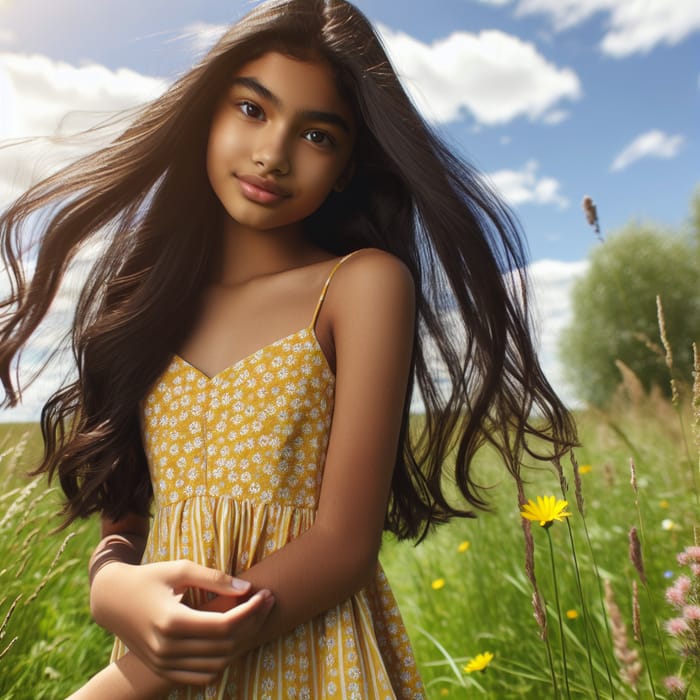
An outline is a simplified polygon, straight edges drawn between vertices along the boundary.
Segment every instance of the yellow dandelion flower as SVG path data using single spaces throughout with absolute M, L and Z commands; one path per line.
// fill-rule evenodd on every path
M 592 466 L 587 464 L 579 466 L 579 472 L 580 474 L 584 474 L 588 473 L 592 471 Z
M 563 518 L 571 516 L 571 513 L 564 511 L 569 503 L 564 500 L 559 500 L 554 496 L 538 496 L 536 505 L 530 498 L 527 503 L 522 506 L 521 516 L 526 519 L 533 521 L 539 521 L 540 526 L 547 528 L 550 527 L 554 520 L 563 521 Z
M 570 609 L 566 611 L 566 617 L 571 620 L 577 619 L 579 617 L 579 613 L 574 609 Z
M 470 542 L 465 540 L 458 545 L 457 549 L 459 553 L 465 553 L 470 547 Z
M 449 696 L 450 692 L 449 689 L 445 688 L 442 688 L 440 691 L 440 695 L 444 697 L 447 696 Z
M 490 652 L 486 652 L 480 654 L 469 660 L 467 664 L 464 667 L 465 672 L 470 673 L 477 671 L 484 671 L 489 665 L 495 656 Z
M 668 508 L 669 507 L 669 503 L 668 500 L 664 499 L 663 499 L 659 502 L 659 506 L 664 509 Z
M 442 589 L 445 585 L 446 582 L 444 578 L 436 578 L 431 584 L 431 586 L 433 590 L 438 590 Z

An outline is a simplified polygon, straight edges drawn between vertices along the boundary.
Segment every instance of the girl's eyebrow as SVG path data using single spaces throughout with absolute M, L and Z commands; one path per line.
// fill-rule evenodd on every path
M 342 116 L 334 112 L 330 112 L 317 110 L 303 110 L 298 114 L 303 118 L 312 121 L 320 121 L 337 126 L 342 129 L 350 136 L 351 130 L 349 124 Z M 278 108 L 282 107 L 282 100 L 259 82 L 256 78 L 250 77 L 237 77 L 232 80 L 232 85 L 239 85 L 247 88 L 254 92 L 262 98 L 271 102 L 274 106 Z

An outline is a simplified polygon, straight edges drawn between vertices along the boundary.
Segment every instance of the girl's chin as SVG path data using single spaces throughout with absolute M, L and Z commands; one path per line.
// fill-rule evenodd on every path
M 270 217 L 234 216 L 229 212 L 227 222 L 226 229 L 231 232 L 241 231 L 254 232 L 258 232 L 262 234 L 267 234 L 288 235 L 298 233 L 302 228 L 301 221 L 274 220 Z

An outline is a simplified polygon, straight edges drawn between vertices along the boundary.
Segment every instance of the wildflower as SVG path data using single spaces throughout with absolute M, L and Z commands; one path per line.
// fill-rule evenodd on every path
M 444 578 L 436 578 L 431 584 L 431 586 L 433 590 L 438 590 L 442 589 L 445 585 L 446 582 Z
M 690 566 L 691 571 L 696 578 L 700 578 L 700 564 L 694 563 Z
M 457 549 L 459 553 L 465 553 L 470 547 L 470 542 L 466 540 L 464 541 L 463 541 L 458 545 Z
M 484 671 L 495 657 L 491 652 L 484 652 L 469 660 L 469 662 L 464 667 L 464 669 L 468 674 L 476 671 Z
M 676 580 L 674 584 L 666 590 L 666 601 L 679 608 L 681 608 L 687 604 L 687 596 L 691 587 L 691 581 L 686 575 L 681 575 Z
M 674 574 L 673 571 L 669 570 L 665 570 L 663 574 L 664 578 L 668 579 L 672 578 Z
M 683 616 L 685 620 L 690 621 L 696 621 L 700 620 L 700 606 L 696 605 L 688 605 L 683 608 Z
M 686 621 L 682 618 L 672 618 L 665 623 L 665 627 L 667 632 L 674 637 L 678 637 L 683 635 L 689 631 L 690 629 Z
M 677 529 L 677 527 L 676 523 L 672 520 L 667 518 L 667 519 L 662 520 L 661 526 L 663 530 L 667 531 L 671 531 L 672 530 Z
M 680 677 L 674 676 L 669 676 L 664 679 L 664 685 L 667 691 L 671 693 L 672 697 L 685 697 L 686 686 L 685 682 Z
M 587 464 L 579 466 L 579 472 L 582 474 L 586 474 L 591 472 L 592 470 L 592 466 Z
M 563 517 L 569 517 L 571 513 L 564 511 L 569 503 L 564 500 L 559 500 L 554 496 L 537 496 L 537 505 L 530 499 L 527 504 L 522 505 L 521 517 L 533 521 L 539 521 L 540 526 L 546 528 L 550 527 L 554 520 L 563 521 Z
M 683 552 L 678 554 L 677 557 L 678 563 L 682 565 L 687 565 L 696 562 L 694 563 L 700 562 L 700 547 L 696 546 L 687 546 Z
M 566 611 L 566 617 L 571 620 L 577 619 L 579 616 L 578 612 L 574 609 L 570 609 Z
M 448 688 L 442 688 L 440 691 L 440 695 L 444 697 L 449 696 L 450 692 Z
M 665 509 L 669 508 L 669 504 L 668 500 L 664 499 L 662 499 L 659 503 L 660 508 Z

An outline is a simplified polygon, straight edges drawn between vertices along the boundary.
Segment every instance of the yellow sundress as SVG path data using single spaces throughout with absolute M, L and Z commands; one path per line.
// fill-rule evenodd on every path
M 334 376 L 315 335 L 315 322 L 334 272 L 348 255 L 335 264 L 323 287 L 310 325 L 260 349 L 210 378 L 177 355 L 146 395 L 142 404 L 143 439 L 154 491 L 154 515 L 142 563 L 186 559 L 235 574 L 246 570 L 311 527 L 316 512 L 334 404 Z M 219 683 L 203 687 L 181 687 L 170 692 L 167 699 L 313 700 L 330 698 L 348 700 L 419 700 L 425 697 L 403 622 L 384 573 L 378 563 L 373 582 L 348 599 L 275 640 L 247 653 L 224 673 Z M 127 651 L 120 640 L 116 640 L 113 661 Z

